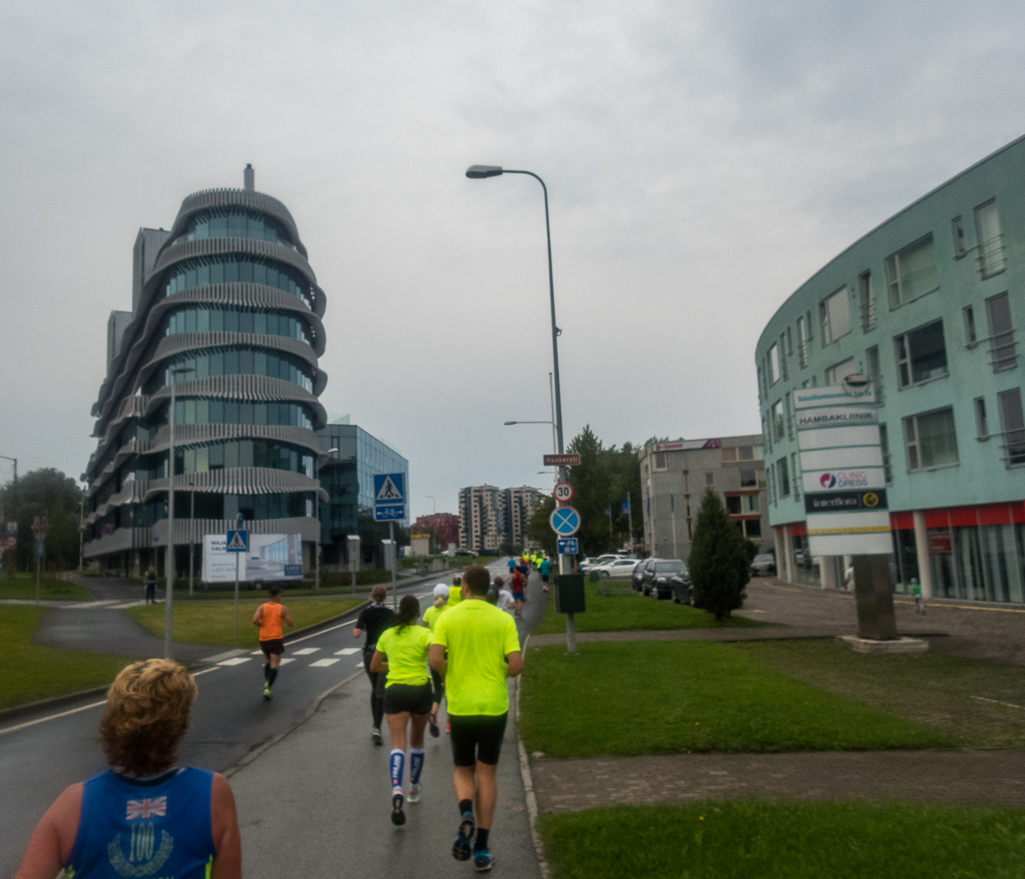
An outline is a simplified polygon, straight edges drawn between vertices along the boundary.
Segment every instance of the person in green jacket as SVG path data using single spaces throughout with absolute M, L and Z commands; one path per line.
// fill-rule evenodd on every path
M 145 591 L 145 600 L 146 604 L 155 603 L 155 593 L 157 582 L 157 577 L 154 566 L 150 565 L 144 577 Z

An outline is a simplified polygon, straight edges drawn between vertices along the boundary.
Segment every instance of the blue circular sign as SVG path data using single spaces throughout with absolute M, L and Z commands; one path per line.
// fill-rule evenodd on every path
M 581 523 L 580 515 L 576 509 L 569 506 L 554 509 L 550 517 L 550 524 L 554 532 L 561 537 L 570 537 L 578 531 Z

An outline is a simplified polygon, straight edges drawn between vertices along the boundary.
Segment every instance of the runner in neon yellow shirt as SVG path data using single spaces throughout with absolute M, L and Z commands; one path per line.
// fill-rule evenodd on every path
M 443 583 L 439 583 L 433 588 L 434 604 L 423 613 L 423 624 L 432 631 L 438 618 L 448 608 L 449 586 Z M 433 700 L 431 712 L 429 719 L 429 729 L 432 737 L 436 738 L 441 734 L 437 716 L 444 693 L 444 679 L 438 672 L 431 670 L 433 689 Z
M 379 636 L 371 664 L 371 672 L 387 672 L 384 694 L 384 709 L 389 728 L 392 748 L 389 758 L 389 766 L 392 788 L 392 822 L 397 825 L 405 824 L 402 786 L 408 727 L 410 751 L 410 786 L 407 800 L 413 804 L 420 799 L 420 778 L 424 761 L 424 731 L 431 707 L 432 691 L 427 664 L 431 634 L 428 629 L 417 624 L 420 614 L 419 603 L 415 596 L 405 595 L 400 602 L 395 626 L 387 629 Z
M 477 872 L 490 871 L 494 859 L 488 847 L 488 837 L 497 801 L 497 766 L 507 721 L 509 704 L 507 678 L 520 675 L 523 664 L 518 635 L 512 617 L 485 601 L 491 577 L 483 566 L 470 566 L 463 572 L 462 603 L 447 609 L 435 623 L 430 649 L 430 668 L 444 674 L 455 767 L 454 784 L 462 818 L 453 848 L 453 857 L 467 861 L 472 855 Z

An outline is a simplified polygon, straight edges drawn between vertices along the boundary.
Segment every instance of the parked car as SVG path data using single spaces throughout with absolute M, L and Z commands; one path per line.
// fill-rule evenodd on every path
M 631 579 L 631 585 L 634 590 L 641 591 L 643 587 L 643 577 L 647 568 L 659 560 L 653 557 L 639 563 L 634 570 Z
M 668 599 L 672 597 L 672 589 L 671 578 L 675 575 L 679 575 L 686 571 L 686 565 L 682 560 L 675 559 L 671 560 L 659 560 L 652 567 L 650 571 L 645 574 L 644 593 L 650 594 L 659 599 Z
M 683 571 L 670 577 L 670 584 L 672 588 L 672 598 L 675 603 L 687 604 L 693 606 L 694 602 L 693 589 L 689 574 L 685 566 Z
M 617 578 L 630 578 L 635 568 L 640 564 L 640 560 L 625 558 L 617 558 L 611 561 L 588 568 L 588 573 L 597 573 L 602 579 Z
M 774 556 L 770 554 L 759 554 L 754 557 L 751 564 L 751 575 L 763 577 L 766 576 L 774 576 L 777 572 L 776 561 Z
M 618 556 L 614 554 L 605 554 L 592 558 L 588 557 L 579 563 L 577 568 L 578 572 L 587 572 L 591 570 L 596 566 L 608 563 L 615 560 Z

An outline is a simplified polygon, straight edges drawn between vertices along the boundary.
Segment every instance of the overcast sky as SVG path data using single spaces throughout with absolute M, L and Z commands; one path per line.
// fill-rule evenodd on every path
M 0 297 L 0 454 L 19 458 L 19 472 L 52 465 L 77 478 L 95 446 L 89 412 L 105 373 L 105 326 L 110 310 L 131 308 L 131 249 L 139 226 L 169 227 L 185 195 L 210 187 L 241 187 L 243 166 L 254 164 L 257 189 L 281 199 L 293 214 L 327 300 L 324 404 L 332 416 L 344 414 L 409 458 L 411 514 L 456 510 L 457 488 L 473 484 L 550 486 L 540 463 L 552 440 L 548 425 L 503 426 L 504 420 L 550 419 L 548 379 L 552 361 L 542 194 L 537 182 L 523 175 L 468 181 L 465 167 L 479 162 L 535 171 L 549 186 L 566 442 L 588 423 L 607 445 L 655 437 L 711 437 L 759 431 L 753 347 L 766 322 L 792 291 L 848 244 L 927 191 L 1023 133 L 1025 6 L 1018 2 L 863 2 L 698 0 L 610 2 L 262 2 L 0 3 Z

